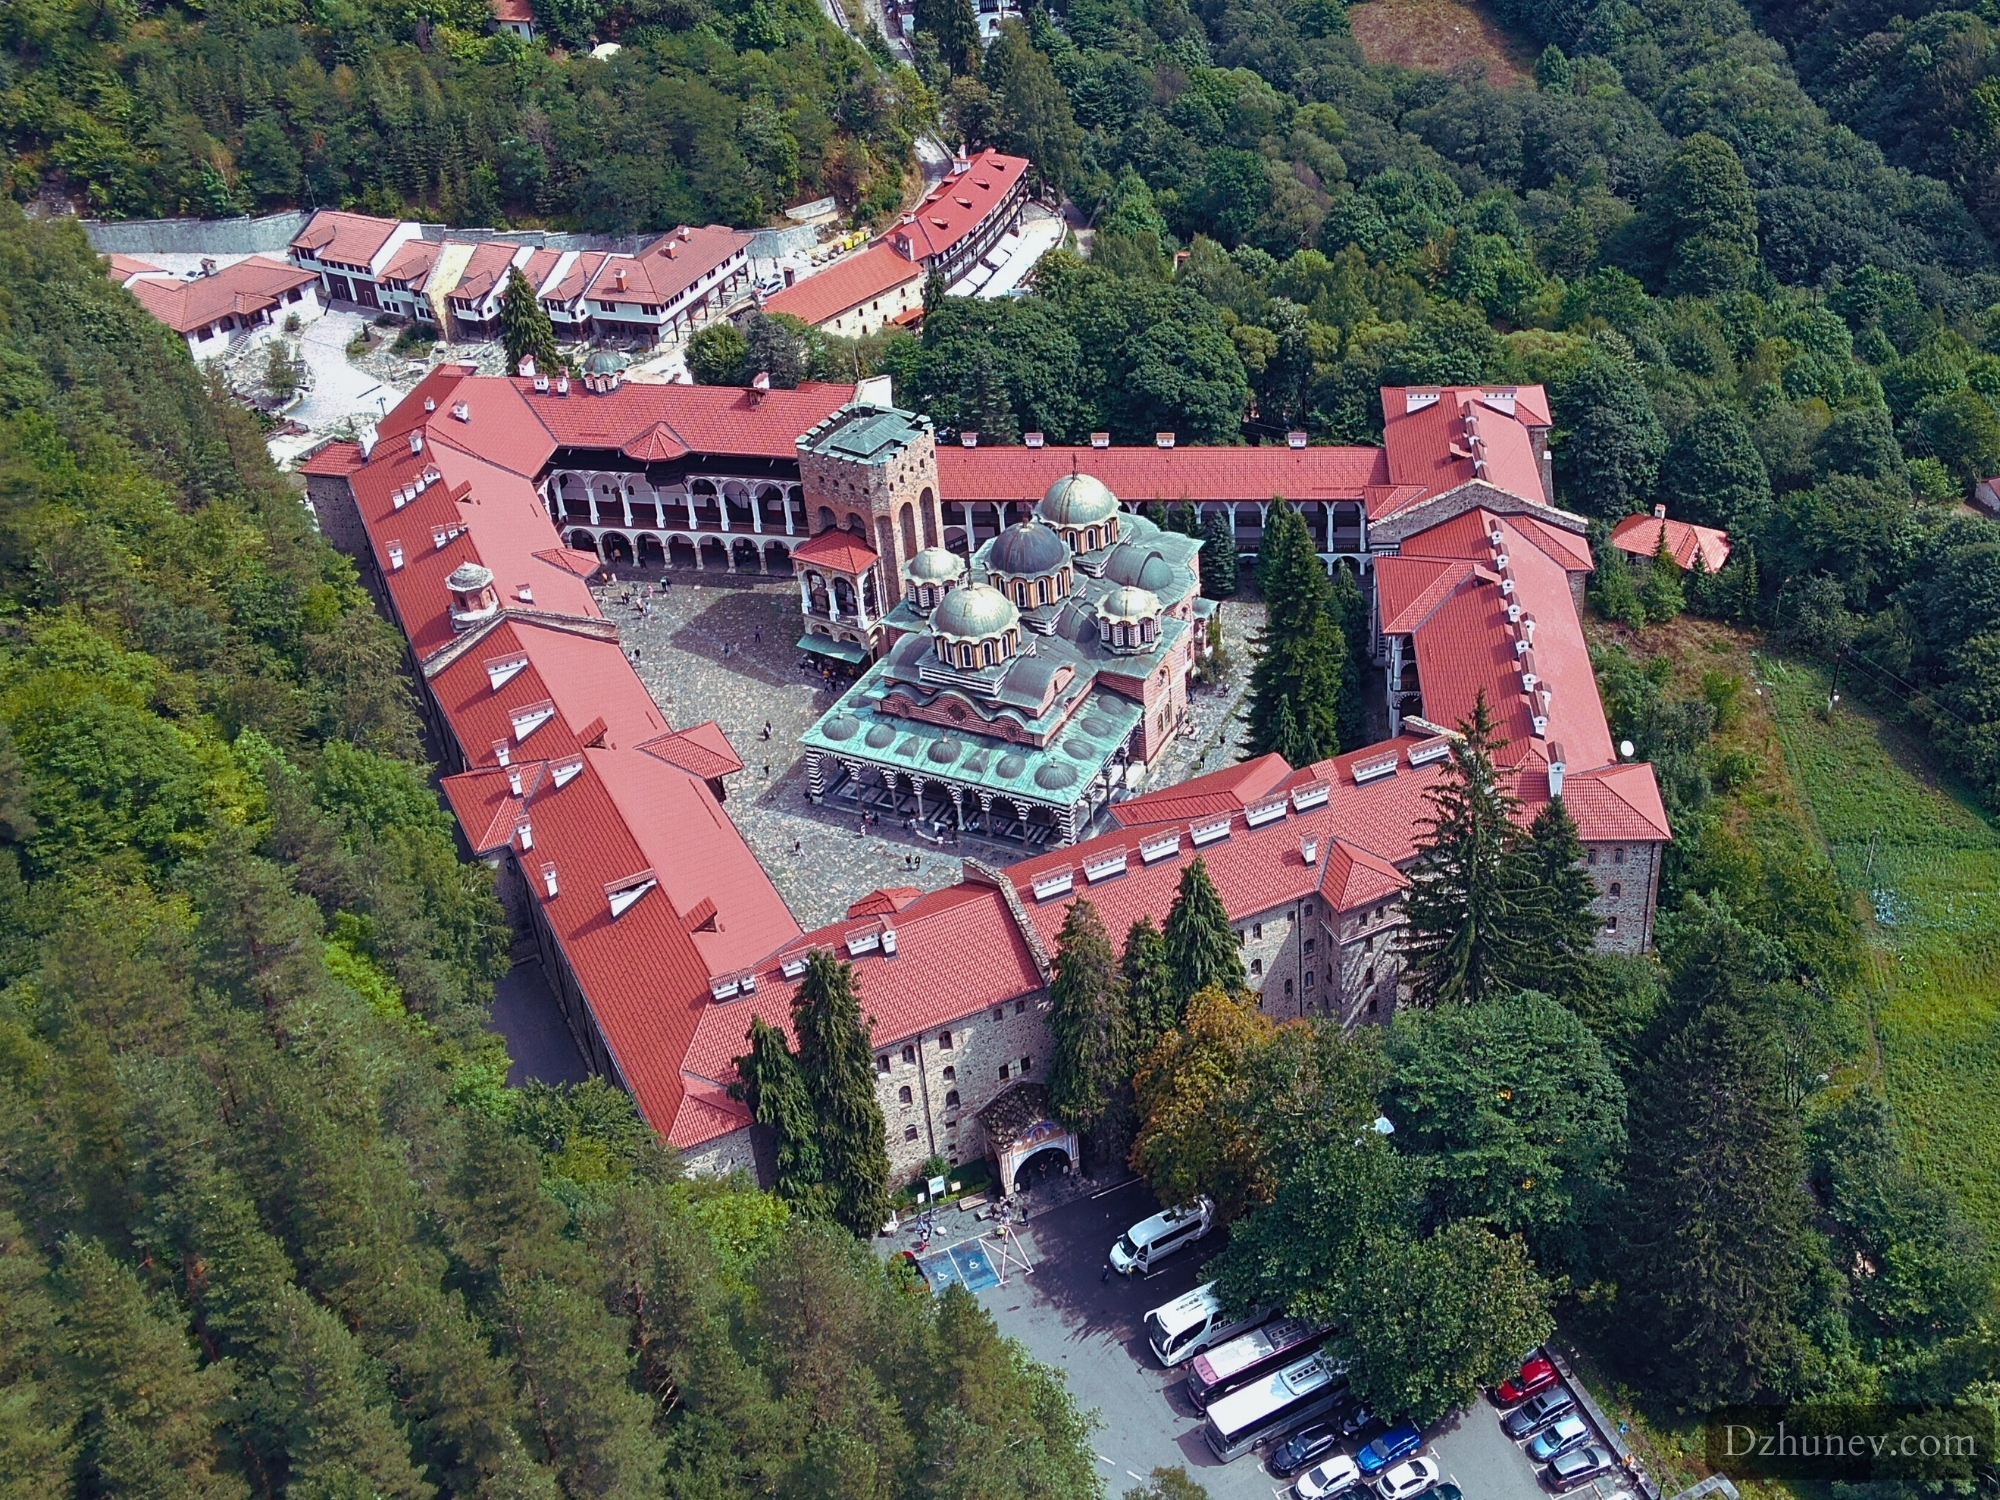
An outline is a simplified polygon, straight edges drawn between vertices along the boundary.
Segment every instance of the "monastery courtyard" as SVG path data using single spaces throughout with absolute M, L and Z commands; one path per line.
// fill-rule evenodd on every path
M 843 918 L 850 904 L 879 886 L 938 888 L 957 881 L 961 854 L 1004 865 L 1025 856 L 1021 846 L 970 835 L 943 847 L 898 825 L 872 824 L 864 838 L 856 814 L 809 802 L 797 745 L 800 735 L 837 701 L 846 681 L 829 686 L 796 645 L 801 632 L 797 587 L 790 579 L 724 581 L 683 570 L 618 568 L 616 580 L 593 590 L 606 617 L 616 623 L 638 673 L 676 728 L 712 718 L 721 726 L 747 767 L 728 781 L 727 811 L 806 930 Z M 1237 714 L 1249 678 L 1249 638 L 1263 623 L 1263 605 L 1230 599 L 1220 606 L 1230 673 L 1224 682 L 1195 692 L 1185 733 L 1162 755 L 1146 785 L 1154 789 L 1227 764 L 1238 758 L 1243 727 Z

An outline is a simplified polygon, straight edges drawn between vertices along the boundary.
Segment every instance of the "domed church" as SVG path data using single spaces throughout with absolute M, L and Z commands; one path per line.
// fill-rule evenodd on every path
M 1181 724 L 1214 605 L 1198 593 L 1198 539 L 1168 532 L 1125 508 L 1107 487 L 1089 474 L 1071 473 L 1053 483 L 1030 517 L 1002 529 L 967 560 L 939 546 L 916 552 L 901 569 L 901 597 L 883 619 L 887 649 L 802 740 L 812 798 L 896 821 L 913 818 L 935 830 L 958 829 L 1037 847 L 1069 843 L 1088 835 L 1108 804 L 1137 786 Z

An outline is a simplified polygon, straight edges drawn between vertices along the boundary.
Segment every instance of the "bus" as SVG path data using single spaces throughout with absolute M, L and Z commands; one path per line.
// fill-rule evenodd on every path
M 1334 1406 L 1346 1384 L 1321 1354 L 1314 1354 L 1212 1401 L 1205 1414 L 1204 1437 L 1218 1461 L 1228 1463 L 1292 1425 L 1323 1415 Z
M 1211 1398 L 1234 1389 L 1297 1360 L 1317 1347 L 1329 1330 L 1305 1319 L 1283 1319 L 1196 1354 L 1186 1381 L 1186 1393 L 1197 1412 L 1205 1411 Z

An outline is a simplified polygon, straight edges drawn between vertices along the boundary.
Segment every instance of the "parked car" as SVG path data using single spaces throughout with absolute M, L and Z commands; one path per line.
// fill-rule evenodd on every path
M 1364 1475 L 1373 1476 L 1417 1452 L 1423 1445 L 1423 1434 L 1413 1423 L 1403 1422 L 1393 1427 L 1362 1447 L 1356 1455 L 1358 1465 Z
M 1572 1413 L 1561 1418 L 1530 1441 L 1527 1450 L 1530 1459 L 1537 1464 L 1545 1463 L 1588 1442 L 1591 1436 L 1591 1429 L 1581 1416 Z
M 1124 1275 L 1145 1274 L 1156 1268 L 1165 1258 L 1195 1242 L 1208 1233 L 1214 1222 L 1214 1205 L 1205 1195 L 1192 1205 L 1168 1209 L 1133 1226 L 1114 1242 L 1109 1258 L 1112 1268 Z
M 1440 1476 L 1440 1468 L 1436 1461 L 1427 1457 L 1418 1457 L 1392 1467 L 1377 1480 L 1376 1489 L 1382 1500 L 1412 1500 L 1436 1484 Z
M 1509 1437 L 1518 1440 L 1528 1437 L 1573 1408 L 1575 1398 L 1565 1387 L 1555 1386 L 1534 1397 L 1502 1419 L 1503 1429 Z
M 1346 1455 L 1338 1454 L 1324 1460 L 1300 1476 L 1295 1485 L 1296 1500 L 1328 1500 L 1353 1488 L 1361 1482 L 1359 1467 L 1353 1459 Z
M 1418 1500 L 1463 1500 L 1463 1493 L 1460 1487 L 1450 1482 L 1442 1482 L 1433 1486 L 1415 1499 Z
M 1608 1450 L 1595 1444 L 1558 1456 L 1543 1473 L 1549 1487 L 1557 1493 L 1563 1493 L 1587 1482 L 1599 1474 L 1614 1467 L 1616 1461 Z
M 1266 1468 L 1275 1476 L 1282 1478 L 1298 1473 L 1331 1452 L 1341 1439 L 1338 1429 L 1323 1419 L 1299 1427 L 1274 1446 L 1266 1460 Z
M 1369 1408 L 1351 1399 L 1328 1415 L 1328 1421 L 1337 1425 L 1342 1438 L 1366 1443 L 1385 1429 L 1386 1424 L 1380 1422 Z
M 1501 1383 L 1494 1391 L 1492 1398 L 1495 1405 L 1503 1408 L 1517 1405 L 1556 1383 L 1557 1372 L 1551 1360 L 1544 1356 L 1537 1355 L 1523 1363 L 1516 1375 Z

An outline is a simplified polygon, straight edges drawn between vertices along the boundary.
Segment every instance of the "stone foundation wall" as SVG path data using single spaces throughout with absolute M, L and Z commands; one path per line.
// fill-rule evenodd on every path
M 1047 990 L 1041 989 L 971 1012 L 944 1026 L 889 1043 L 876 1039 L 877 1095 L 884 1116 L 892 1185 L 900 1186 L 917 1176 L 922 1163 L 936 1154 L 955 1167 L 987 1155 L 987 1141 L 975 1115 L 1014 1080 L 1045 1080 L 1052 1052 Z

